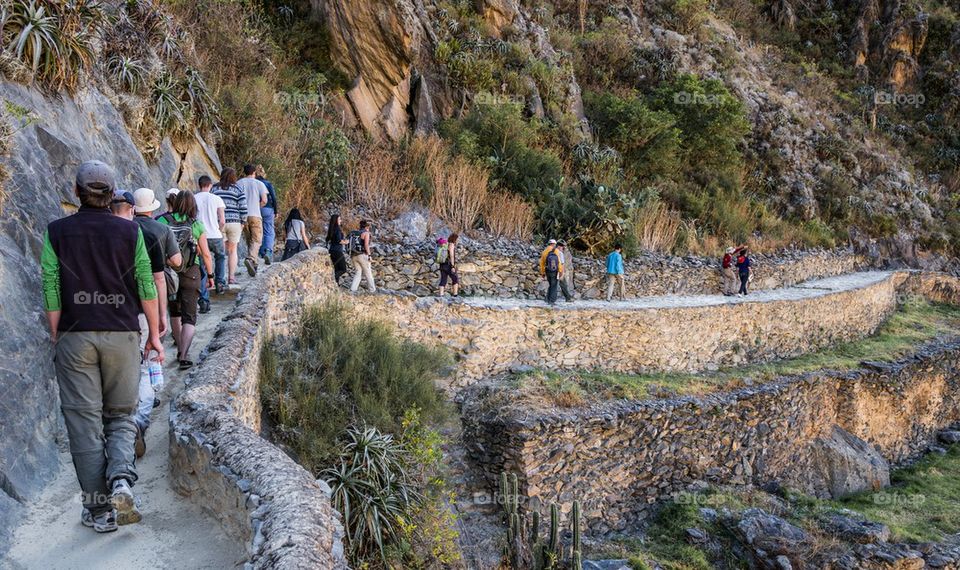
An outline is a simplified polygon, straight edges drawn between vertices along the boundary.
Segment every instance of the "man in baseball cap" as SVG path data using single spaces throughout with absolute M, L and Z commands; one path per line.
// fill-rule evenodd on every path
M 55 353 L 55 364 L 63 413 L 75 469 L 83 494 L 82 523 L 98 532 L 111 532 L 120 524 L 137 522 L 141 519 L 131 488 L 137 479 L 134 456 L 135 424 L 131 416 L 137 405 L 140 361 L 138 313 L 143 312 L 149 322 L 146 346 L 164 355 L 159 334 L 159 315 L 157 294 L 142 233 L 136 223 L 110 214 L 116 186 L 114 170 L 100 161 L 89 161 L 79 166 L 74 189 L 81 205 L 77 213 L 50 223 L 45 234 L 41 260 L 44 305 Z

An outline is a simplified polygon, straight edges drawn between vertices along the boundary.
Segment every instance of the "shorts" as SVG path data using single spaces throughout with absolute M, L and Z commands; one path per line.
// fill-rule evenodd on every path
M 196 265 L 178 274 L 180 280 L 176 298 L 170 301 L 168 305 L 171 318 L 180 317 L 182 325 L 196 325 L 197 321 L 198 305 L 200 294 L 200 267 Z
M 448 279 L 451 281 L 452 285 L 459 285 L 459 278 L 455 269 L 452 265 L 444 263 L 440 265 L 440 281 L 439 286 L 442 287 L 446 286 Z
M 236 222 L 229 223 L 226 223 L 223 231 L 224 239 L 230 243 L 236 244 L 240 242 L 241 238 L 243 224 Z

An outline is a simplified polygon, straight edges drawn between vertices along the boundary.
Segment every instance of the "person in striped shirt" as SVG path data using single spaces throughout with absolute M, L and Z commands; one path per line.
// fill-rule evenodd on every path
M 243 225 L 247 219 L 247 199 L 245 193 L 237 184 L 238 177 L 235 169 L 227 167 L 222 170 L 219 181 L 213 188 L 212 192 L 223 200 L 225 207 L 225 225 L 222 232 L 228 257 L 228 285 L 236 283 L 234 276 L 238 265 L 238 255 L 237 250 L 241 237 Z

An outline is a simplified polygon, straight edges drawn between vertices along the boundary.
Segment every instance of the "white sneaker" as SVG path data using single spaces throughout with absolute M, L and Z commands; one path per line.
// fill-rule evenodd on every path
M 118 479 L 113 484 L 110 502 L 117 512 L 116 518 L 119 525 L 135 524 L 142 520 L 142 516 L 138 509 L 135 498 L 129 485 L 126 479 Z
M 98 533 L 108 533 L 118 530 L 117 514 L 114 508 L 95 517 L 92 514 L 87 508 L 82 508 L 81 523 L 85 526 L 93 529 Z

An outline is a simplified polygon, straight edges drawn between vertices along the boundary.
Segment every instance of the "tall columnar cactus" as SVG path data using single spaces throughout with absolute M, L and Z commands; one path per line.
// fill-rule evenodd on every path
M 571 552 L 572 570 L 582 570 L 581 549 L 580 505 L 580 501 L 574 501 L 571 516 L 572 517 L 573 537 L 572 550 Z
M 558 552 L 560 547 L 559 536 L 559 507 L 555 504 L 551 504 L 550 511 L 550 523 L 549 542 L 548 549 L 554 553 Z

